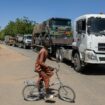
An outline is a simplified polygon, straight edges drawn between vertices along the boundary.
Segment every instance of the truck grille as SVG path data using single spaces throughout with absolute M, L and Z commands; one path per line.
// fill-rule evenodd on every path
M 105 57 L 99 57 L 100 62 L 101 61 L 105 61 Z
M 105 51 L 105 43 L 98 43 L 98 50 L 101 51 Z

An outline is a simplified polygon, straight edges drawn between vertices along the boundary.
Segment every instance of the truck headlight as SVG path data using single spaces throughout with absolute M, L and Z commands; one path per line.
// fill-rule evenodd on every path
M 86 55 L 87 59 L 96 60 L 97 60 L 97 58 L 96 54 L 92 51 L 86 51 Z

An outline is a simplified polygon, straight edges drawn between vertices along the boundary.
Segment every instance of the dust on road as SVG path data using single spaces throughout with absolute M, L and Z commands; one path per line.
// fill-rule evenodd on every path
M 26 59 L 26 57 L 12 50 L 11 50 L 5 46 L 4 45 L 0 45 L 0 59 L 3 59 L 1 60 L 0 61 L 0 65 L 2 61 L 3 64 L 4 60 L 6 62 L 7 61 L 8 62 L 20 60 L 20 61 L 24 59 Z
M 33 67 L 33 62 L 31 62 L 29 58 L 23 55 L 22 54 L 10 49 L 4 45 L 0 45 L 0 83 L 6 82 L 8 83 L 13 82 L 14 79 L 17 80 L 23 77 L 24 77 L 28 76 L 26 75 L 28 71 L 29 72 L 31 72 L 31 68 Z M 27 69 L 27 71 L 25 67 L 28 66 Z M 31 73 L 29 73 L 30 76 Z
M 10 48 L 4 45 L 0 44 L 0 103 L 2 103 L 2 105 L 20 105 L 19 102 L 19 100 L 23 100 L 22 97 L 22 93 L 21 93 L 24 83 L 23 85 L 24 80 L 28 78 L 28 77 L 30 78 L 34 76 L 34 73 L 32 73 L 32 69 L 34 64 L 29 58 L 13 50 L 9 49 Z

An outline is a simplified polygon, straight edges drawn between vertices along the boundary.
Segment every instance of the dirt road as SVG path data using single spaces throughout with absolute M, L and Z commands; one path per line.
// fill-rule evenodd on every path
M 33 75 L 31 71 L 32 67 L 32 62 L 30 62 L 30 59 L 20 54 L 15 51 L 11 50 L 5 46 L 3 45 L 1 45 L 0 50 L 0 103 L 2 103 L 2 105 L 24 105 L 26 104 L 21 104 L 23 103 L 19 100 L 22 100 L 21 91 L 23 87 L 22 84 L 23 86 L 23 80 L 24 80 L 29 77 L 32 77 Z M 25 67 L 28 63 L 30 66 Z M 22 102 L 24 103 L 24 101 Z
M 37 53 L 36 53 L 32 51 L 15 48 L 9 47 L 5 45 L 0 45 L 0 104 L 5 105 L 38 105 L 44 104 L 42 105 L 47 105 L 50 103 L 46 103 L 43 101 L 44 100 L 35 102 L 35 101 L 28 102 L 23 100 L 22 94 L 22 90 L 24 86 L 24 80 L 32 79 L 37 78 L 37 73 L 36 75 L 33 71 L 34 67 L 34 60 L 36 59 Z M 105 103 L 105 68 L 100 67 L 100 68 L 98 67 L 90 69 L 82 74 L 75 72 L 68 63 L 60 63 L 61 67 L 60 73 L 59 73 L 62 80 L 64 84 L 65 84 L 72 87 L 74 90 L 76 94 L 76 99 L 75 103 L 70 103 L 64 102 L 56 98 L 56 103 L 52 103 L 55 105 L 104 105 Z M 48 65 L 57 66 L 56 62 L 55 61 L 47 60 Z M 52 81 L 56 80 L 55 79 L 53 76 Z

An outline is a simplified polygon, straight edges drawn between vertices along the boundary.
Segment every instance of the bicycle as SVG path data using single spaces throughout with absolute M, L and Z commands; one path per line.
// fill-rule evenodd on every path
M 42 79 L 39 84 L 39 89 L 38 87 L 35 83 L 33 80 L 33 82 L 29 80 L 24 82 L 26 83 L 24 84 L 26 84 L 22 91 L 22 92 L 24 99 L 24 100 L 31 101 L 36 101 L 41 99 L 45 99 L 46 94 L 43 81 Z M 58 68 L 53 68 L 55 69 L 55 73 L 58 80 L 58 82 L 52 83 L 50 86 L 50 90 L 52 86 L 59 84 L 59 86 L 57 90 L 57 94 L 54 95 L 54 97 L 57 97 L 62 100 L 68 102 L 75 102 L 75 100 L 76 96 L 74 91 L 71 87 L 64 85 L 63 84 L 60 79 L 58 73 L 60 66 L 58 63 Z M 53 91 L 52 94 L 54 94 Z M 53 88 L 52 90 L 54 90 Z

